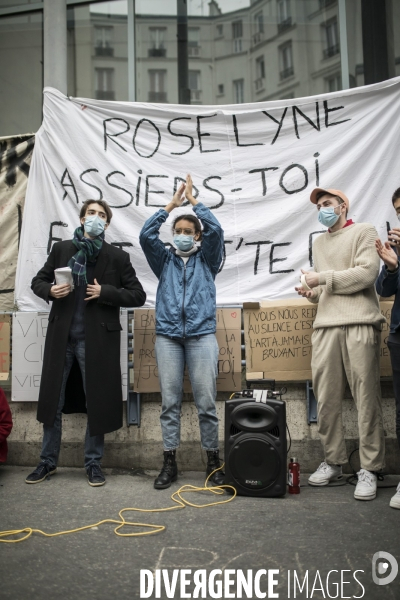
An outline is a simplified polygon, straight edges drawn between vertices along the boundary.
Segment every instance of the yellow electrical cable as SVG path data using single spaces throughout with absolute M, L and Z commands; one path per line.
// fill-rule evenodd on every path
M 114 533 L 121 537 L 133 537 L 156 534 L 166 530 L 166 526 L 162 525 L 132 522 L 124 520 L 123 513 L 127 511 L 146 512 L 163 512 L 183 509 L 187 506 L 198 508 L 203 508 L 223 504 L 230 502 L 236 497 L 237 493 L 234 487 L 229 485 L 213 486 L 208 487 L 207 484 L 210 477 L 217 471 L 223 468 L 224 464 L 213 472 L 207 477 L 203 487 L 194 486 L 189 484 L 184 485 L 171 495 L 171 499 L 178 505 L 157 509 L 124 508 L 119 511 L 120 520 L 110 519 L 105 519 L 94 524 L 87 525 L 82 527 L 65 531 L 50 534 L 38 529 L 28 528 L 5 531 L 0 531 L 0 538 L 3 538 L 18 535 L 27 534 L 18 539 L 0 539 L 1 543 L 17 543 L 26 540 L 34 533 L 38 533 L 46 537 L 54 537 L 78 532 L 96 527 L 106 523 L 116 523 L 118 526 L 114 529 Z M 206 504 L 197 504 L 190 502 L 182 497 L 182 494 L 207 491 L 217 495 L 224 494 L 223 490 L 228 488 L 233 490 L 233 495 L 226 499 Z M 119 530 L 124 526 L 148 528 L 152 531 L 147 531 L 132 533 L 120 533 Z

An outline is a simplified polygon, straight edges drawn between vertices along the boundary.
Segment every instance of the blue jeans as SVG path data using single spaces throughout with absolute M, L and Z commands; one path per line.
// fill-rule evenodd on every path
M 162 397 L 162 407 L 160 419 L 165 450 L 173 450 L 179 447 L 180 439 L 180 414 L 182 401 L 184 368 L 186 363 L 188 370 L 194 398 L 198 413 L 202 447 L 206 450 L 218 450 L 218 419 L 216 413 L 216 384 L 218 360 L 218 345 L 214 333 L 202 336 L 187 338 L 177 338 L 173 339 L 157 334 L 155 347 L 159 379 Z
M 75 358 L 76 357 L 81 371 L 84 389 L 86 394 L 85 375 L 85 341 L 73 341 L 69 340 L 67 345 L 64 369 L 59 402 L 55 421 L 53 426 L 43 425 L 43 434 L 42 449 L 40 459 L 55 468 L 57 465 L 61 444 L 62 424 L 62 411 L 65 401 L 65 392 L 67 380 Z M 85 439 L 85 469 L 94 464 L 100 464 L 104 450 L 104 435 L 90 436 L 89 427 L 87 424 Z

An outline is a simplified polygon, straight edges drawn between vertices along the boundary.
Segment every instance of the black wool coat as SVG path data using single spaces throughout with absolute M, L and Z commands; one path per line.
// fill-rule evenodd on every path
M 101 286 L 101 293 L 99 298 L 87 301 L 85 309 L 85 348 L 86 400 L 84 395 L 80 370 L 75 363 L 67 383 L 64 412 L 85 412 L 85 401 L 88 417 L 90 436 L 106 433 L 119 429 L 122 425 L 122 395 L 120 361 L 120 332 L 122 328 L 119 319 L 119 307 L 138 307 L 144 304 L 146 295 L 135 273 L 127 253 L 104 242 L 97 259 L 93 277 Z M 48 302 L 52 302 L 45 345 L 37 414 L 37 419 L 50 427 L 54 424 L 61 388 L 66 350 L 75 302 L 75 290 L 64 298 L 56 299 L 50 296 L 50 290 L 55 281 L 54 270 L 66 266 L 71 257 L 78 251 L 71 240 L 55 243 L 44 266 L 32 280 L 31 288 L 36 295 Z

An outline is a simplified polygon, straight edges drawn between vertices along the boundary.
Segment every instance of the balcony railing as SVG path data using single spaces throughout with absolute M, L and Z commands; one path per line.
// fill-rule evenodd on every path
M 293 66 L 285 69 L 280 72 L 280 80 L 283 80 L 293 75 L 294 73 L 294 71 Z
M 255 80 L 255 90 L 258 91 L 264 89 L 265 83 L 265 79 L 264 77 L 260 77 Z
M 201 102 L 201 99 L 202 91 L 200 90 L 191 89 L 190 92 L 191 103 L 194 103 Z
M 201 47 L 197 45 L 192 45 L 194 46 L 188 45 L 188 56 L 192 58 L 196 57 L 200 57 L 201 53 Z
M 167 101 L 167 92 L 159 92 L 149 91 L 148 94 L 148 100 L 149 102 L 162 103 L 166 103 Z
M 114 100 L 115 98 L 115 91 L 111 91 L 97 90 L 96 93 L 96 99 L 105 100 Z
M 98 56 L 113 56 L 114 54 L 114 48 L 109 46 L 104 46 L 98 45 L 100 46 L 95 46 L 95 55 Z
M 278 33 L 281 33 L 287 29 L 292 26 L 292 18 L 290 17 L 287 18 L 278 23 Z
M 253 45 L 256 45 L 260 43 L 264 40 L 264 33 L 263 31 L 259 31 L 254 34 L 253 35 L 252 42 L 253 40 Z
M 163 47 L 158 48 L 152 47 L 154 48 L 149 48 L 148 52 L 148 56 L 151 57 L 165 57 L 166 55 L 166 48 L 161 48 Z
M 323 51 L 323 55 L 325 59 L 333 56 L 339 54 L 340 50 L 339 44 L 335 44 L 335 45 L 330 46 Z

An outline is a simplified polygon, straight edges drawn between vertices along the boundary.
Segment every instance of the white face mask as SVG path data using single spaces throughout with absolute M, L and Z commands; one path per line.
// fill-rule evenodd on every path
M 86 233 L 91 236 L 96 237 L 100 235 L 105 229 L 105 222 L 97 215 L 91 215 L 86 217 L 83 225 Z
M 327 207 L 321 208 L 318 214 L 318 218 L 319 222 L 328 228 L 334 226 L 339 219 L 342 213 L 336 213 L 336 208 L 340 208 L 340 205 L 333 207 Z

